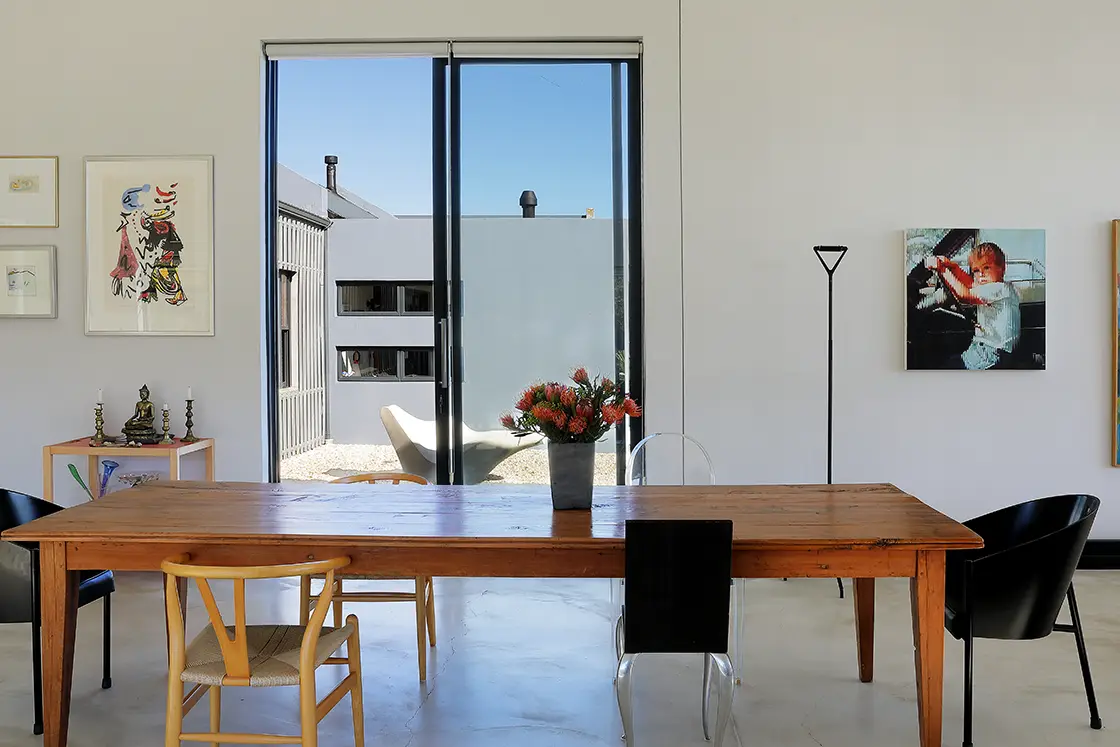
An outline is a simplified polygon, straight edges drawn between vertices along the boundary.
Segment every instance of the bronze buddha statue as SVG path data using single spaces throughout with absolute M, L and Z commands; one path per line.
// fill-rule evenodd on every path
M 149 400 L 149 389 L 145 384 L 139 391 L 140 399 L 136 404 L 134 415 L 126 421 L 122 429 L 125 441 L 129 443 L 154 444 L 160 442 L 160 436 L 154 428 L 155 417 L 153 404 Z

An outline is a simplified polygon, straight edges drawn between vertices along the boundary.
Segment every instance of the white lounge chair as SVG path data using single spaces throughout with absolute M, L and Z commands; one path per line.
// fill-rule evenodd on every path
M 435 482 L 436 442 L 435 422 L 418 419 L 395 405 L 381 407 L 380 417 L 404 471 L 423 477 L 431 482 Z M 522 450 L 538 445 L 543 441 L 543 437 L 537 434 L 518 436 L 506 430 L 475 431 L 463 424 L 465 484 L 478 484 L 485 480 L 494 468 L 508 457 Z

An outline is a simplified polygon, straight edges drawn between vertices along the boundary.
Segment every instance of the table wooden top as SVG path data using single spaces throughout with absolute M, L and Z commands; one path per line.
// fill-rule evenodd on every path
M 113 445 L 91 446 L 89 442 L 94 436 L 90 435 L 76 439 L 49 445 L 43 448 L 54 455 L 74 455 L 105 456 L 116 455 L 125 457 L 132 456 L 158 456 L 167 457 L 172 451 L 183 455 L 214 447 L 214 438 L 200 438 L 196 441 L 188 443 L 174 437 L 171 444 L 148 444 L 137 446 Z
M 592 511 L 552 511 L 548 486 L 496 485 L 464 486 L 404 486 L 357 484 L 155 482 L 111 494 L 4 532 L 3 540 L 146 543 L 191 542 L 210 544 L 300 544 L 365 546 L 576 547 L 621 548 L 626 519 L 733 519 L 735 549 L 859 548 L 963 549 L 983 546 L 979 535 L 892 485 L 683 486 L 596 487 Z

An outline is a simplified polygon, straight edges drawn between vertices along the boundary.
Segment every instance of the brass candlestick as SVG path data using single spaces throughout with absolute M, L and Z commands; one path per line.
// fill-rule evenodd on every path
M 103 429 L 104 424 L 103 411 L 103 403 L 97 403 L 94 410 L 95 418 L 95 434 L 90 443 L 91 446 L 99 446 L 104 445 L 106 439 Z
M 170 422 L 169 409 L 165 408 L 163 410 L 163 437 L 160 442 L 160 444 L 168 445 L 173 443 L 170 433 Z
M 187 428 L 186 433 L 182 439 L 183 443 L 192 443 L 200 440 L 193 433 L 193 399 L 186 399 L 186 419 L 185 423 Z

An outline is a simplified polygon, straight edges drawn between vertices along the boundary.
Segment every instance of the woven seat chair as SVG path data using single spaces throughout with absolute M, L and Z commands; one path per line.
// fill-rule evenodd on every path
M 341 626 L 344 602 L 414 602 L 416 609 L 416 619 L 419 679 L 425 682 L 427 661 L 426 646 L 436 646 L 435 596 L 432 576 L 415 576 L 413 591 L 343 591 L 343 576 L 335 575 L 333 599 L 335 627 Z M 405 483 L 428 485 L 428 481 L 422 477 L 405 472 L 370 472 L 335 479 L 331 483 L 342 484 L 366 483 L 399 485 Z M 314 605 L 311 593 L 311 578 L 307 577 L 301 585 L 301 621 L 307 620 Z M 346 575 L 349 580 L 399 580 L 370 575 Z
M 277 566 L 208 566 L 191 564 L 189 555 L 164 560 L 160 567 L 167 576 L 166 585 L 169 661 L 168 695 L 165 747 L 178 747 L 183 741 L 246 744 L 295 744 L 307 747 L 318 746 L 318 724 L 349 692 L 351 701 L 355 747 L 364 747 L 364 726 L 358 621 L 351 615 L 343 625 L 332 628 L 323 625 L 334 588 L 334 573 L 351 562 L 347 557 Z M 226 733 L 220 732 L 222 687 L 299 686 L 300 735 Z M 318 600 L 318 609 L 306 625 L 248 625 L 246 621 L 245 580 L 308 576 L 323 573 L 327 582 Z M 209 617 L 210 623 L 187 646 L 178 579 L 195 579 Z M 320 701 L 316 700 L 315 669 L 324 664 L 347 664 L 349 674 Z M 210 732 L 183 733 L 183 717 L 209 692 L 210 696 Z M 234 623 L 231 627 L 224 621 L 208 580 L 233 580 Z M 347 657 L 333 656 L 346 643 Z

